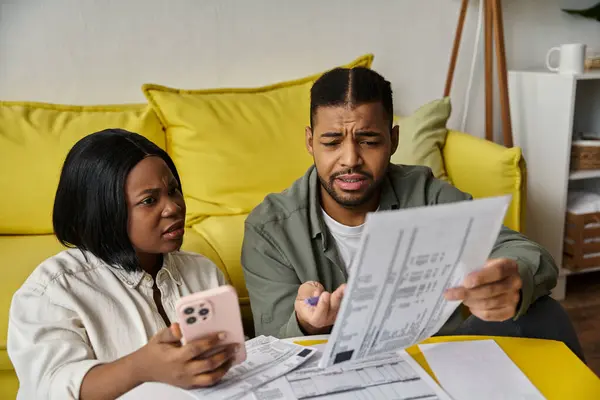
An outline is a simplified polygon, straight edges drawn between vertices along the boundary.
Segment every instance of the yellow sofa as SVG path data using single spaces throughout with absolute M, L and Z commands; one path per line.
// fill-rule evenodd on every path
M 0 102 L 0 185 L 6 193 L 0 197 L 0 252 L 3 264 L 3 275 L 0 284 L 0 398 L 15 398 L 18 382 L 6 350 L 8 315 L 12 295 L 39 263 L 63 249 L 52 234 L 52 206 L 61 166 L 67 152 L 76 141 L 89 133 L 109 127 L 124 128 L 147 136 L 171 155 L 178 167 L 188 208 L 183 249 L 203 254 L 213 260 L 237 290 L 247 335 L 253 335 L 252 317 L 240 262 L 244 223 L 247 214 L 267 193 L 282 190 L 303 173 L 311 161 L 306 154 L 302 137 L 304 127 L 308 122 L 308 89 L 318 74 L 310 77 L 257 89 L 229 89 L 213 91 L 181 91 L 150 85 L 143 87 L 150 104 L 101 106 L 67 106 L 38 103 L 20 103 Z M 435 151 L 441 158 L 448 177 L 453 184 L 477 198 L 507 194 L 514 196 L 504 222 L 507 226 L 523 232 L 525 192 L 525 165 L 519 148 L 507 148 L 464 133 L 450 131 Z M 267 161 L 268 169 L 257 181 L 256 159 Z M 359 58 L 350 64 L 370 67 L 372 55 Z
M 473 194 L 476 198 L 506 194 L 512 194 L 513 200 L 504 223 L 511 228 L 519 231 L 523 230 L 525 168 L 520 149 L 516 148 L 510 149 L 464 133 L 450 131 L 443 149 L 445 167 L 452 182 L 460 189 Z M 0 295 L 0 398 L 14 398 L 18 383 L 6 351 L 7 316 L 12 295 L 36 266 L 46 258 L 58 252 L 62 248 L 52 234 L 34 235 L 0 235 L 0 251 L 4 266 Z M 184 249 L 201 253 L 212 259 L 223 271 L 238 291 L 241 306 L 244 310 L 245 326 L 250 330 L 252 325 L 248 296 L 244 283 L 240 262 L 240 253 L 245 215 L 210 217 L 188 229 L 185 238 Z M 10 213 L 10 209 L 1 209 L 0 218 L 3 218 L 2 213 Z

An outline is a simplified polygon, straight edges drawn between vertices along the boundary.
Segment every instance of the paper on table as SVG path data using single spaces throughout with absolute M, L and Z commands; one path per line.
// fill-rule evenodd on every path
M 443 296 L 445 289 L 459 284 L 468 273 L 480 269 L 487 259 L 496 240 L 511 197 L 503 196 L 425 207 L 370 213 L 366 219 L 359 250 L 353 264 L 341 308 L 319 366 L 324 367 L 347 361 L 361 359 L 376 354 L 400 350 L 415 344 L 436 333 L 459 306 L 459 301 L 446 301 Z
M 273 400 L 329 398 L 366 399 L 394 398 L 398 400 L 419 398 L 428 399 L 451 400 L 434 380 L 405 352 L 392 354 L 387 358 L 373 359 L 366 363 L 356 362 L 345 363 L 318 371 L 314 368 L 305 368 L 305 364 L 286 376 L 270 382 L 254 390 L 253 396 L 247 396 L 242 400 Z
M 420 349 L 441 385 L 448 394 L 454 398 L 464 400 L 478 400 L 482 399 L 497 400 L 503 399 L 510 400 L 538 400 L 544 398 L 538 390 L 512 361 L 494 340 L 478 340 L 476 341 L 452 342 L 419 345 Z
M 282 341 L 272 337 L 261 336 L 246 342 L 247 358 L 245 362 L 232 368 L 224 377 L 220 383 L 212 387 L 192 390 L 188 392 L 197 398 L 205 400 L 212 399 L 237 399 L 242 397 L 252 390 L 260 386 L 288 373 L 304 363 L 315 353 L 316 349 Z

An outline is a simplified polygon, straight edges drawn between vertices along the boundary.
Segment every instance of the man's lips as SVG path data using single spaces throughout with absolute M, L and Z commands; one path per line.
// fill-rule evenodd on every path
M 336 177 L 335 181 L 339 187 L 343 190 L 348 191 L 356 191 L 361 190 L 365 186 L 366 186 L 368 182 L 368 178 L 364 175 L 360 174 L 345 174 Z

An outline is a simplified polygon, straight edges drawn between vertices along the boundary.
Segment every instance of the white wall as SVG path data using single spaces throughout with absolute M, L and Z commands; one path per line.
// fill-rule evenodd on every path
M 0 100 L 30 100 L 82 104 L 136 102 L 144 101 L 140 88 L 141 84 L 150 82 L 184 88 L 206 88 L 228 86 L 253 86 L 304 76 L 348 61 L 367 52 L 375 53 L 374 68 L 392 81 L 395 94 L 396 113 L 405 114 L 442 94 L 451 46 L 461 0 L 118 0 L 0 0 Z M 600 23 L 566 15 L 559 10 L 565 2 L 581 6 L 592 4 L 594 0 L 504 0 L 507 57 L 509 69 L 541 65 L 548 47 L 567 42 L 583 42 L 600 49 Z M 450 126 L 457 127 L 460 121 L 474 38 L 478 0 L 472 0 L 453 90 L 454 113 Z M 482 74 L 480 69 L 467 128 L 471 133 L 482 136 L 484 127 Z

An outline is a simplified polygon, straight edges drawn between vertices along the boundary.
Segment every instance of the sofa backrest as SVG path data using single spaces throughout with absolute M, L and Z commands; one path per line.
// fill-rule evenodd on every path
M 62 165 L 69 150 L 78 140 L 91 133 L 108 128 L 121 128 L 142 134 L 164 149 L 165 145 L 165 136 L 160 123 L 154 111 L 146 104 L 103 106 L 73 106 L 25 102 L 0 102 L 0 187 L 7 193 L 0 197 L 0 234 L 45 234 L 52 233 L 52 213 L 53 203 Z

